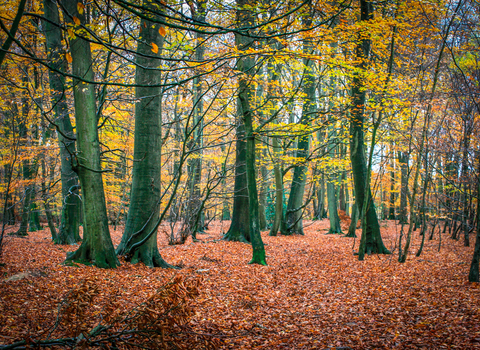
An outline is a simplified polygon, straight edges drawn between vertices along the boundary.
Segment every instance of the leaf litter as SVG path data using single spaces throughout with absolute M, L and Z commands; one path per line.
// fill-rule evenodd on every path
M 94 326 L 87 321 L 96 317 L 110 317 L 102 314 L 132 309 L 149 298 L 153 291 L 175 278 L 200 280 L 199 294 L 191 305 L 193 311 L 188 321 L 195 334 L 208 334 L 216 339 L 215 348 L 232 349 L 480 349 L 480 285 L 467 283 L 467 278 L 473 247 L 464 247 L 463 242 L 451 240 L 445 233 L 440 241 L 437 233 L 433 240 L 426 240 L 422 256 L 414 257 L 422 239 L 416 231 L 407 263 L 397 263 L 399 227 L 392 221 L 383 222 L 382 235 L 387 246 L 394 254 L 369 256 L 361 263 L 354 254 L 360 240 L 325 234 L 328 230 L 328 221 L 305 222 L 305 236 L 268 236 L 268 232 L 261 233 L 266 249 L 268 266 L 249 265 L 252 250 L 248 244 L 222 241 L 221 236 L 228 228 L 228 222 L 211 222 L 207 234 L 198 235 L 200 242 L 187 241 L 184 245 L 168 246 L 166 238 L 159 233 L 160 252 L 167 262 L 183 267 L 178 270 L 152 269 L 140 264 L 133 265 L 123 262 L 118 269 L 107 270 L 81 265 L 77 267 L 62 265 L 66 252 L 74 250 L 79 246 L 60 246 L 52 243 L 47 229 L 29 234 L 27 238 L 9 236 L 5 238 L 0 296 L 0 344 L 5 345 L 24 339 L 45 339 L 65 336 L 65 329 L 55 326 L 61 303 L 81 282 L 94 280 L 96 297 L 77 308 L 85 308 L 83 317 L 75 320 L 77 328 L 86 329 Z M 115 245 L 120 241 L 122 230 L 110 231 Z

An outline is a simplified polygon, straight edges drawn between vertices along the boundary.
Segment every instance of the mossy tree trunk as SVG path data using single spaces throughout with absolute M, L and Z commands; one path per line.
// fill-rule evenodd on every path
M 398 219 L 400 224 L 404 224 L 408 223 L 407 210 L 407 203 L 408 181 L 408 170 L 409 164 L 408 166 L 409 157 L 407 153 L 402 152 L 398 152 L 398 158 L 400 165 L 401 178 L 400 201 L 399 215 Z
M 250 237 L 252 245 L 252 257 L 251 264 L 257 264 L 266 265 L 266 258 L 264 246 L 260 232 L 258 200 L 258 196 L 256 180 L 255 159 L 255 136 L 253 128 L 253 119 L 254 117 L 252 109 L 255 90 L 252 80 L 255 74 L 254 70 L 255 64 L 255 57 L 250 54 L 242 57 L 237 60 L 237 70 L 243 74 L 239 76 L 238 85 L 238 102 L 241 106 L 242 116 L 245 128 L 246 150 L 246 158 L 245 156 L 248 200 L 249 225 Z M 237 0 L 237 11 L 236 16 L 237 24 L 240 29 L 246 28 L 250 28 L 255 25 L 255 3 L 251 0 Z M 237 49 L 241 52 L 254 48 L 254 40 L 250 37 L 236 33 L 235 40 Z
M 328 175 L 327 189 L 328 209 L 328 213 L 330 224 L 328 234 L 343 234 L 341 230 L 340 223 L 340 219 L 338 213 L 338 205 L 337 188 L 338 176 L 336 173 L 337 169 L 333 166 L 329 167 L 330 172 Z M 337 135 L 335 129 L 334 121 L 330 120 L 329 132 L 328 139 L 328 153 L 330 159 L 333 163 L 336 155 L 336 139 Z
M 352 207 L 352 211 L 351 220 L 349 227 L 348 232 L 346 235 L 346 237 L 350 237 L 355 238 L 356 236 L 356 228 L 358 220 L 359 214 L 358 207 L 356 201 L 355 201 Z
M 469 282 L 480 282 L 479 272 L 480 258 L 480 200 L 477 200 L 477 210 L 476 217 L 477 215 L 476 231 L 476 238 L 474 250 L 468 278 Z M 480 198 L 480 175 L 477 175 L 477 198 Z M 476 151 L 476 156 L 477 164 L 479 172 L 476 174 L 480 174 L 480 152 Z
M 368 67 L 368 61 L 370 53 L 371 40 L 362 33 L 359 33 L 360 38 L 357 44 L 356 49 L 357 73 L 354 75 L 352 83 L 352 105 L 350 115 L 350 154 L 352 169 L 354 180 L 355 196 L 359 211 L 365 213 L 366 226 L 362 235 L 364 247 L 367 254 L 378 253 L 380 254 L 389 253 L 388 249 L 384 246 L 380 233 L 380 229 L 373 202 L 370 187 L 367 188 L 367 166 L 365 152 L 364 127 L 364 122 L 365 118 L 364 114 L 366 99 L 366 89 L 361 72 L 365 71 Z M 373 8 L 370 1 L 360 0 L 360 8 L 361 12 L 360 21 L 365 22 L 373 19 Z
M 29 226 L 29 232 L 34 232 L 38 231 L 42 229 L 42 227 L 40 223 L 40 217 L 39 208 L 36 202 L 37 189 L 35 184 L 32 184 L 32 187 L 30 201 L 30 205 Z
M 34 190 L 34 184 L 32 180 L 35 174 L 33 161 L 27 157 L 25 157 L 22 163 L 22 171 L 23 179 L 26 183 L 24 191 L 24 195 L 22 205 L 22 211 L 20 226 L 15 235 L 22 236 L 28 236 L 28 227 L 30 219 L 31 207 L 31 203 Z M 19 128 L 19 141 L 20 145 L 26 146 L 28 142 L 28 121 L 30 109 L 27 97 L 27 92 L 23 93 L 22 100 L 21 120 Z M 25 75 L 22 82 L 27 85 L 28 79 Z M 15 105 L 14 109 L 17 110 Z
M 275 213 L 273 222 L 270 231 L 269 236 L 276 236 L 280 228 L 281 223 L 283 219 L 283 198 L 284 194 L 283 175 L 282 166 L 279 157 L 281 152 L 281 148 L 279 146 L 279 142 L 277 137 L 272 137 L 272 145 L 274 157 L 274 167 L 275 189 Z
M 80 77 L 87 81 L 82 81 L 77 78 L 73 79 L 73 88 L 77 139 L 76 168 L 80 182 L 82 195 L 84 234 L 82 245 L 75 251 L 67 255 L 67 262 L 74 261 L 93 265 L 103 268 L 113 268 L 119 265 L 109 232 L 105 198 L 100 160 L 100 147 L 98 133 L 98 122 L 96 114 L 96 101 L 94 81 L 93 63 L 91 54 L 90 43 L 84 39 L 79 34 L 74 37 L 70 37 L 70 54 L 72 58 L 72 73 L 75 77 Z M 77 1 L 63 1 L 63 6 L 65 10 L 64 19 L 72 25 L 74 31 L 79 30 L 86 22 L 85 11 L 79 12 L 82 7 L 77 6 Z M 76 25 L 73 20 L 79 21 L 82 25 Z
M 394 220 L 396 219 L 395 210 L 395 203 L 396 199 L 395 192 L 395 174 L 394 167 L 395 163 L 394 159 L 395 159 L 394 155 L 394 151 L 392 149 L 392 156 L 390 174 L 390 193 L 389 206 L 389 210 L 388 219 L 390 220 Z
M 67 71 L 67 63 L 65 59 L 65 54 L 62 43 L 62 34 L 60 26 L 59 28 L 60 18 L 57 3 L 52 0 L 43 0 L 44 8 L 44 18 L 43 25 L 45 29 L 47 55 L 50 65 L 58 70 L 58 73 L 53 70 L 49 69 L 49 83 L 52 94 L 52 105 L 54 106 L 55 120 L 54 122 L 57 129 L 58 140 L 60 149 L 62 202 L 61 218 L 58 233 L 54 239 L 54 243 L 59 244 L 74 244 L 80 240 L 79 227 L 80 203 L 78 193 L 78 177 L 72 168 L 74 155 L 76 151 L 75 142 L 75 135 L 68 111 L 65 90 L 65 77 L 62 73 Z
M 224 236 L 224 240 L 233 241 L 250 242 L 249 213 L 248 209 L 249 203 L 246 174 L 246 151 L 245 128 L 242 118 L 242 114 L 241 104 L 237 101 L 237 113 L 239 120 L 237 121 L 236 134 L 236 150 L 235 171 L 234 192 L 233 207 L 230 228 Z
M 163 5 L 144 0 L 143 5 L 146 19 L 142 18 L 140 25 L 141 31 L 141 38 L 137 43 L 136 73 L 135 80 L 137 85 L 136 90 L 134 152 L 134 160 L 130 204 L 123 236 L 120 244 L 117 249 L 117 254 L 125 256 L 127 260 L 133 263 L 142 262 L 149 267 L 172 267 L 164 261 L 159 252 L 157 244 L 157 230 L 160 211 L 161 181 L 161 124 L 162 118 L 161 111 L 162 93 L 160 85 L 161 79 L 161 72 L 158 68 L 161 62 L 161 56 L 164 40 L 160 32 L 161 25 L 156 21 L 163 21 Z M 157 51 L 154 47 L 152 43 L 156 45 Z

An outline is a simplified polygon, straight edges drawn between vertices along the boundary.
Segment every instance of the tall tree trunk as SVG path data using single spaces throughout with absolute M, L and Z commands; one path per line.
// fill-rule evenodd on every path
M 366 226 L 364 232 L 362 231 L 362 237 L 364 237 L 364 251 L 368 254 L 376 253 L 381 254 L 390 253 L 383 243 L 380 233 L 380 229 L 373 202 L 370 187 L 367 188 L 368 181 L 367 176 L 367 167 L 365 155 L 364 126 L 364 113 L 366 98 L 365 84 L 362 77 L 357 72 L 354 76 L 352 84 L 352 94 L 353 98 L 350 116 L 350 155 L 354 180 L 355 194 L 356 202 L 360 212 L 365 213 Z M 367 69 L 367 60 L 369 59 L 371 40 L 365 37 L 360 39 L 356 47 L 357 69 L 363 71 Z M 360 0 L 361 15 L 360 21 L 368 21 L 373 19 L 373 11 L 372 4 L 368 1 L 364 0 Z
M 391 160 L 390 179 L 390 191 L 389 210 L 388 219 L 390 220 L 394 220 L 396 219 L 395 212 L 395 176 L 394 166 L 395 162 L 394 160 L 394 156 L 393 155 Z
M 479 272 L 480 256 L 480 200 L 477 199 L 477 212 L 476 239 L 475 244 L 474 251 L 468 277 L 469 282 L 480 282 Z M 480 153 L 477 153 L 475 158 L 476 158 L 478 162 L 477 189 L 477 198 L 480 198 Z
M 407 210 L 407 204 L 408 182 L 408 167 L 409 155 L 402 152 L 398 152 L 398 159 L 400 164 L 401 178 L 400 202 L 399 224 L 404 224 L 408 223 Z
M 331 166 L 330 169 L 331 174 L 328 174 L 327 190 L 328 204 L 328 211 L 330 226 L 328 234 L 342 234 L 338 212 L 337 186 L 338 176 L 336 173 L 336 168 Z M 328 146 L 328 152 L 330 160 L 333 161 L 336 155 L 336 133 L 335 129 L 335 125 L 333 125 L 333 120 L 330 120 L 331 125 L 329 127 Z
M 27 157 L 23 161 L 22 165 L 23 179 L 26 183 L 24 191 L 24 195 L 21 220 L 19 230 L 14 234 L 20 236 L 27 236 L 28 226 L 30 220 L 32 194 L 34 198 L 34 184 L 32 181 L 35 175 L 33 161 Z M 28 134 L 29 112 L 30 110 L 27 97 L 27 92 L 24 92 L 22 99 L 21 124 L 20 122 L 19 130 L 20 144 L 26 146 L 28 142 Z M 23 79 L 23 83 L 27 83 L 29 79 L 25 76 Z
M 356 237 L 356 228 L 359 216 L 359 212 L 358 207 L 356 201 L 355 201 L 352 207 L 352 212 L 351 221 L 349 227 L 348 232 L 346 235 L 346 237 Z
M 260 231 L 258 208 L 258 196 L 256 184 L 255 157 L 255 136 L 253 130 L 253 114 L 252 110 L 253 98 L 255 94 L 254 86 L 252 79 L 254 75 L 255 59 L 253 55 L 248 55 L 242 57 L 237 60 L 237 69 L 243 74 L 239 77 L 238 86 L 238 103 L 241 105 L 242 117 L 245 127 L 246 149 L 246 173 L 248 193 L 249 228 L 252 247 L 252 257 L 251 264 L 257 264 L 266 265 L 266 258 L 264 246 L 261 236 Z M 255 25 L 254 6 L 251 0 L 237 0 L 237 24 L 240 28 L 245 27 L 250 28 Z M 235 38 L 237 49 L 241 52 L 253 48 L 255 42 L 252 38 L 236 33 Z
M 250 242 L 249 214 L 248 210 L 249 206 L 249 201 L 246 174 L 246 151 L 245 128 L 243 121 L 241 120 L 242 112 L 241 106 L 239 102 L 237 102 L 238 111 L 237 112 L 239 120 L 237 121 L 236 134 L 236 150 L 235 171 L 234 192 L 233 207 L 230 228 L 224 236 L 224 240 L 233 241 Z
M 272 141 L 272 145 L 274 157 L 274 167 L 275 189 L 275 214 L 271 229 L 269 235 L 272 236 L 276 236 L 280 228 L 281 223 L 283 219 L 283 198 L 284 194 L 283 177 L 281 163 L 279 162 L 280 150 L 278 139 L 277 137 L 273 137 Z
M 65 90 L 65 77 L 62 73 L 66 72 L 67 68 L 67 63 L 65 59 L 65 53 L 63 48 L 58 7 L 54 0 L 43 0 L 44 8 L 44 18 L 43 25 L 45 29 L 47 56 L 51 65 L 58 70 L 58 73 L 53 70 L 49 69 L 49 83 L 52 94 L 52 105 L 54 106 L 55 120 L 54 122 L 57 129 L 58 140 L 60 149 L 62 201 L 61 220 L 58 232 L 54 241 L 57 244 L 74 244 L 80 240 L 79 227 L 80 203 L 78 193 L 78 177 L 72 168 L 74 155 L 76 151 L 75 142 L 75 135 L 68 111 Z
M 193 122 L 189 131 L 191 134 L 191 138 L 189 150 L 192 152 L 191 158 L 188 162 L 188 177 L 189 181 L 188 185 L 189 195 L 184 223 L 182 229 L 181 238 L 186 239 L 190 234 L 195 241 L 196 239 L 196 232 L 204 232 L 204 219 L 203 210 L 201 210 L 202 203 L 200 186 L 202 174 L 203 121 L 204 115 L 202 82 L 200 78 L 200 71 L 194 71 L 195 76 L 193 80 Z M 195 61 L 200 62 L 204 61 L 205 46 L 202 44 L 205 39 L 205 34 L 196 32 L 195 34 L 196 38 Z M 204 22 L 206 18 L 206 0 L 197 0 L 195 9 L 192 8 L 194 20 L 200 23 Z
M 127 260 L 133 263 L 142 262 L 149 267 L 172 267 L 164 261 L 159 252 L 157 244 L 157 221 L 159 221 L 161 188 L 161 111 L 162 93 L 160 85 L 161 79 L 161 71 L 156 68 L 160 65 L 164 39 L 161 33 L 161 24 L 142 18 L 140 25 L 141 31 L 141 39 L 137 43 L 136 72 L 135 80 L 137 85 L 136 90 L 135 121 L 134 158 L 130 204 L 123 236 L 120 244 L 117 248 L 117 254 L 125 256 Z M 163 5 L 144 0 L 142 5 L 152 12 L 145 11 L 145 16 L 156 21 L 163 21 L 162 11 Z M 144 86 L 149 84 L 157 86 Z
M 298 136 L 297 150 L 296 155 L 298 165 L 294 166 L 294 170 L 287 207 L 287 210 L 282 227 L 281 233 L 285 235 L 299 234 L 304 235 L 302 222 L 303 210 L 303 199 L 307 175 L 307 159 L 309 151 L 310 141 L 310 134 Z M 308 58 L 303 58 L 303 65 L 304 67 L 302 81 L 302 91 L 305 95 L 302 111 L 301 124 L 307 126 L 310 122 L 316 109 L 315 90 L 315 81 L 314 62 Z M 302 41 L 303 48 L 302 49 L 305 54 L 312 54 L 314 50 L 314 45 L 312 39 L 305 37 Z M 311 27 L 313 14 L 311 9 L 309 8 L 310 13 L 306 14 L 302 17 L 302 25 L 305 29 Z
M 37 190 L 35 184 L 32 184 L 32 189 L 30 201 L 30 205 L 29 226 L 29 232 L 34 232 L 38 231 L 42 229 L 40 222 L 40 218 L 39 207 L 37 206 L 36 199 Z
M 56 241 L 57 234 L 56 229 L 54 224 L 54 220 L 52 212 L 50 205 L 50 196 L 49 191 L 47 187 L 51 186 L 54 175 L 55 167 L 53 166 L 50 167 L 49 176 L 49 181 L 47 181 L 47 167 L 46 165 L 45 154 L 42 158 L 41 168 L 42 170 L 42 183 L 41 187 L 42 193 L 42 198 L 44 206 L 48 226 L 52 237 L 52 241 Z
M 267 228 L 266 210 L 267 200 L 267 191 L 269 187 L 268 184 L 268 171 L 266 166 L 263 163 L 260 167 L 260 171 L 259 173 L 261 178 L 259 182 L 260 182 L 259 195 L 259 227 L 261 231 L 266 230 Z M 266 149 L 262 149 L 263 151 L 263 158 L 266 158 Z
M 425 211 L 426 197 L 429 184 L 430 177 L 428 159 L 429 154 L 428 153 L 428 144 L 425 153 L 425 173 L 422 194 L 422 202 L 421 206 L 422 214 L 422 222 L 423 222 L 421 234 L 422 238 L 421 244 L 416 254 L 417 257 L 419 257 L 423 250 L 428 224 L 426 217 Z M 432 168 L 436 165 L 432 164 Z M 434 228 L 432 228 L 433 233 Z
M 462 218 L 464 234 L 464 246 L 470 246 L 469 233 L 469 224 L 468 226 L 469 211 L 468 202 L 469 198 L 468 191 L 468 172 L 470 138 L 473 131 L 473 122 L 466 116 L 463 122 L 463 129 L 464 135 L 462 145 L 462 162 L 461 179 L 463 190 L 462 200 L 463 204 L 463 213 Z
M 70 52 L 72 59 L 72 74 L 76 77 L 73 81 L 73 87 L 78 149 L 75 166 L 81 185 L 83 212 L 84 235 L 82 245 L 74 252 L 67 254 L 67 262 L 74 261 L 90 264 L 103 268 L 112 268 L 119 265 L 109 233 L 108 223 L 100 160 L 100 148 L 97 125 L 95 87 L 92 83 L 94 79 L 93 64 L 91 54 L 90 43 L 78 35 L 70 38 Z M 75 31 L 80 29 L 79 25 L 74 24 L 74 19 L 84 25 L 86 24 L 86 18 L 81 6 L 78 6 L 76 1 L 62 1 L 66 12 L 64 16 Z M 82 82 L 79 77 L 86 80 Z

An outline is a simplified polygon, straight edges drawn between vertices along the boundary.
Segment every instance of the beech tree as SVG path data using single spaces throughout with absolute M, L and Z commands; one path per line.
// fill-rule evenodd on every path
M 248 193 L 249 232 L 252 245 L 253 253 L 251 263 L 266 265 L 266 259 L 264 245 L 260 233 L 259 215 L 255 165 L 255 137 L 253 125 L 253 119 L 254 115 L 252 110 L 253 104 L 252 100 L 255 93 L 252 78 L 254 74 L 255 58 L 253 55 L 245 55 L 237 60 L 237 69 L 241 74 L 238 80 L 238 103 L 241 111 L 241 115 L 245 128 L 246 157 L 245 161 L 246 165 L 246 182 Z M 250 0 L 237 0 L 237 24 L 240 30 L 236 35 L 236 46 L 241 51 L 245 51 L 253 47 L 254 41 L 252 38 L 241 34 L 244 30 L 248 35 L 248 31 L 255 25 L 255 15 L 254 17 L 255 4 Z
M 366 101 L 366 93 L 363 78 L 360 73 L 367 69 L 370 52 L 371 41 L 365 33 L 359 33 L 359 40 L 357 44 L 355 54 L 359 63 L 357 67 L 358 71 L 354 76 L 352 82 L 352 106 L 350 112 L 350 156 L 354 181 L 355 193 L 355 198 L 359 212 L 365 214 L 366 225 L 362 232 L 362 241 L 360 246 L 359 259 L 363 259 L 364 251 L 368 254 L 375 253 L 383 254 L 389 253 L 388 249 L 384 246 L 380 233 L 380 229 L 369 185 L 367 181 L 367 166 L 365 154 L 364 124 L 365 120 L 364 112 Z M 373 19 L 373 6 L 370 1 L 360 0 L 360 23 L 365 23 Z
M 161 106 L 162 96 L 160 84 L 162 76 L 159 68 L 164 41 L 165 29 L 158 21 L 163 20 L 163 6 L 160 1 L 154 2 L 145 0 L 142 4 L 144 13 L 140 25 L 140 37 L 137 44 L 136 73 L 135 80 L 137 84 L 135 96 L 137 100 L 135 107 L 135 134 L 133 176 L 129 210 L 122 240 L 117 250 L 117 254 L 126 256 L 128 261 L 135 263 L 140 261 L 150 267 L 172 267 L 162 259 L 157 246 L 157 232 L 160 209 L 161 187 Z
M 60 18 L 58 8 L 56 2 L 52 0 L 43 0 L 45 18 L 42 23 L 46 40 L 47 56 L 53 69 L 49 70 L 49 83 L 52 93 L 52 104 L 55 116 L 53 123 L 57 129 L 58 141 L 60 149 L 60 154 L 61 170 L 60 174 L 62 187 L 62 202 L 61 221 L 58 233 L 54 241 L 58 244 L 74 244 L 80 240 L 79 231 L 79 217 L 80 203 L 78 195 L 78 177 L 73 168 L 75 153 L 76 155 L 75 139 L 75 135 L 70 118 L 66 96 L 65 73 L 67 69 L 67 62 L 65 56 L 65 52 L 62 43 L 62 32 L 60 26 Z
M 67 262 L 73 261 L 90 264 L 103 268 L 112 268 L 119 265 L 111 239 L 109 231 L 100 157 L 100 147 L 98 133 L 98 123 L 96 111 L 96 100 L 90 43 L 78 33 L 70 36 L 69 41 L 73 75 L 78 78 L 73 78 L 73 88 L 75 115 L 77 134 L 77 151 L 75 155 L 74 168 L 78 175 L 80 181 L 83 210 L 83 240 L 81 246 L 75 251 L 67 255 Z M 86 16 L 85 5 L 83 1 L 63 1 L 62 4 L 65 10 L 64 17 L 68 26 L 72 27 L 74 31 L 79 29 L 86 24 Z
M 307 133 L 298 137 L 296 155 L 297 163 L 294 167 L 294 171 L 288 199 L 287 210 L 284 220 L 281 227 L 281 233 L 285 235 L 299 234 L 304 235 L 303 228 L 302 219 L 304 207 L 304 195 L 307 176 L 307 159 L 309 155 L 310 135 Z M 302 108 L 302 114 L 299 123 L 307 127 L 315 116 L 316 107 L 315 90 L 316 92 L 314 62 L 308 56 L 303 58 L 302 91 L 305 95 L 305 97 Z M 315 48 L 314 41 L 307 37 L 302 40 L 302 47 L 304 55 L 312 55 Z M 314 12 L 310 6 L 307 6 L 307 11 L 302 18 L 302 24 L 304 28 L 310 28 L 312 24 L 312 19 Z

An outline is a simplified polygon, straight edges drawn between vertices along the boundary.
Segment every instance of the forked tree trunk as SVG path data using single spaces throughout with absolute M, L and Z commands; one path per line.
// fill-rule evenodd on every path
M 141 33 L 141 38 L 138 42 L 136 63 L 137 63 L 135 80 L 137 85 L 136 90 L 135 121 L 134 158 L 130 204 L 123 236 L 120 244 L 117 248 L 117 254 L 126 257 L 127 261 L 134 263 L 141 262 L 150 267 L 172 267 L 164 261 L 159 252 L 157 244 L 157 230 L 160 211 L 161 181 L 161 109 L 162 93 L 160 85 L 161 79 L 161 72 L 158 68 L 161 62 L 161 56 L 164 40 L 161 34 L 161 24 L 150 21 L 143 18 L 140 23 Z M 165 20 L 161 14 L 163 9 L 148 0 L 143 0 L 143 6 L 152 12 L 145 11 L 145 16 L 153 18 L 157 21 Z

